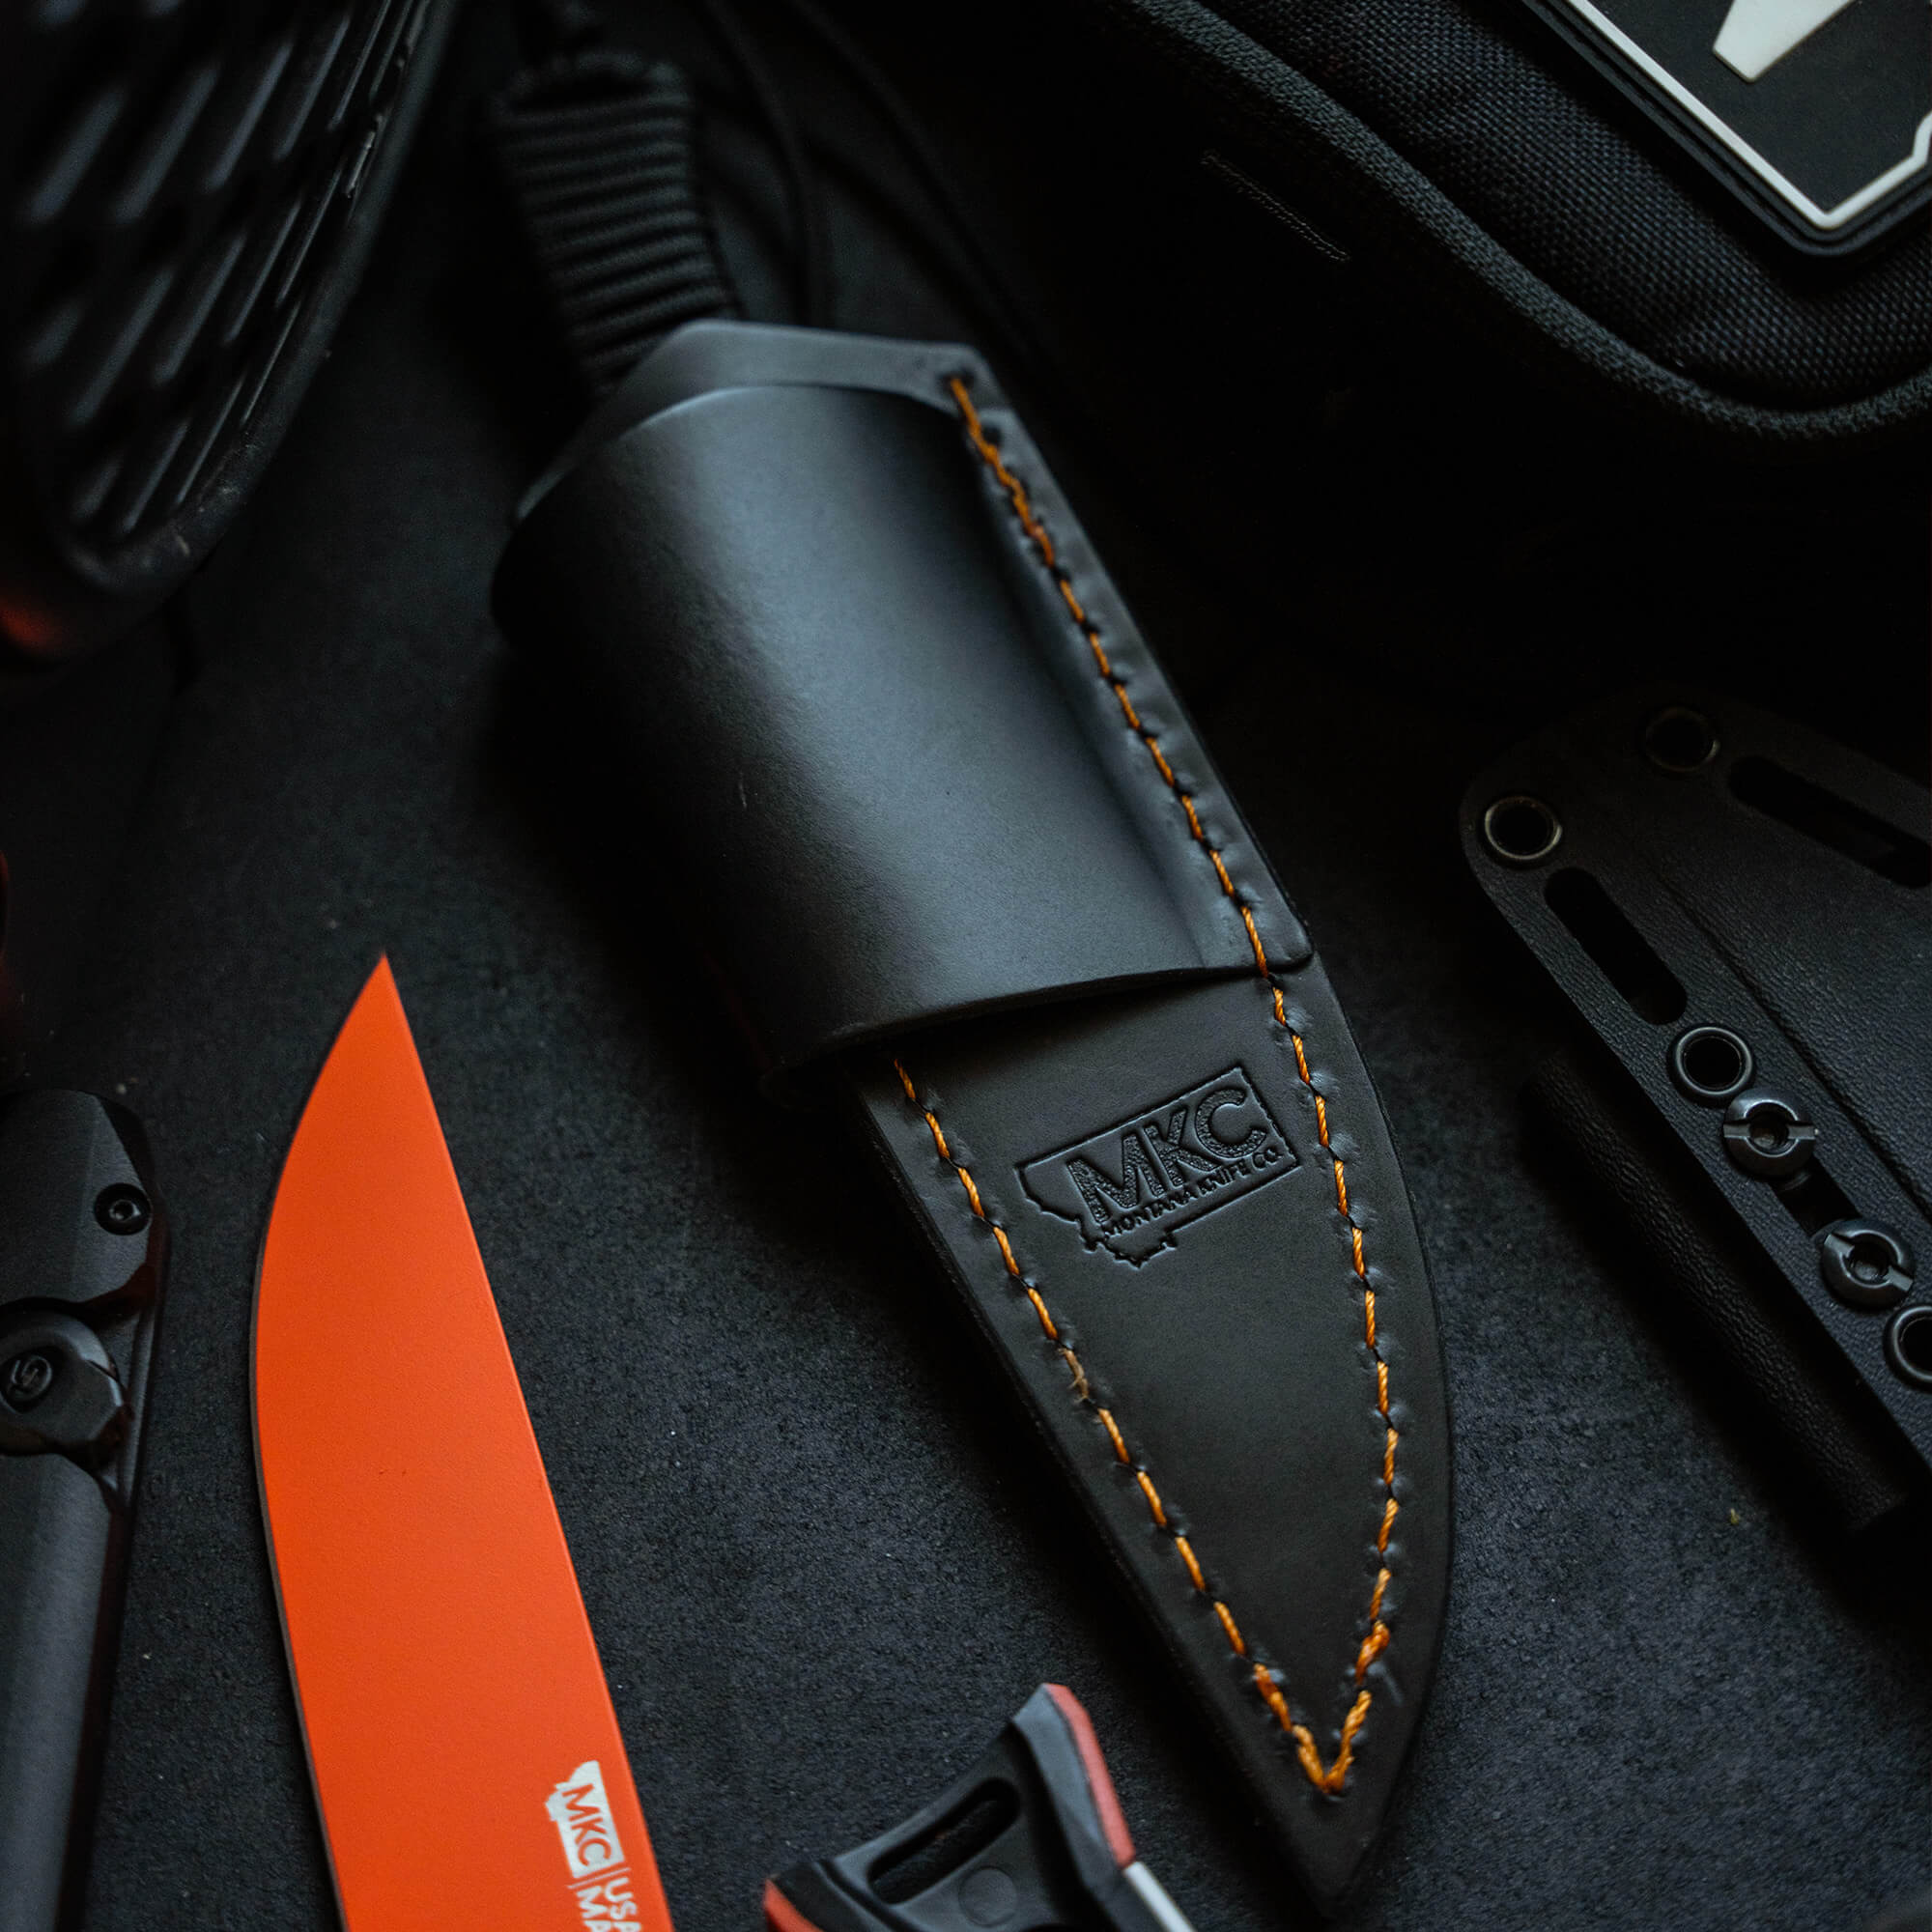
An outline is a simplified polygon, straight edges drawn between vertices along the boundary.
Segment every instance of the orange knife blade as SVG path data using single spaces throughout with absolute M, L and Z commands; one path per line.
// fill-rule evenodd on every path
M 601 1665 L 493 1296 L 387 959 L 369 979 L 330 1052 L 298 1128 L 278 1186 L 261 1262 L 254 1327 L 255 1433 L 263 1506 L 312 1776 L 347 1932 L 412 1932 L 456 1921 L 576 1932 L 589 1926 L 669 1932 L 671 1926 Z

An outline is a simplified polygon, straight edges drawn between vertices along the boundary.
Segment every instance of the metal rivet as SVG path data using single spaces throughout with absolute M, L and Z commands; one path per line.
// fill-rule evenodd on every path
M 1796 1104 L 1782 1094 L 1767 1090 L 1752 1090 L 1738 1094 L 1727 1107 L 1720 1131 L 1725 1151 L 1734 1164 L 1747 1173 L 1777 1179 L 1795 1174 L 1810 1160 L 1819 1131 Z
M 1835 1222 L 1819 1236 L 1820 1270 L 1825 1283 L 1839 1299 L 1861 1309 L 1883 1309 L 1890 1306 L 1910 1292 L 1916 1278 L 1912 1250 L 1894 1231 L 1880 1223 L 1854 1219 Z
M 1555 851 L 1563 836 L 1562 824 L 1553 809 L 1542 800 L 1526 794 L 1513 794 L 1496 799 L 1486 809 L 1481 821 L 1482 838 L 1492 856 L 1508 866 L 1532 867 L 1547 861 Z
M 1932 1390 L 1932 1306 L 1920 1304 L 1901 1310 L 1889 1323 L 1885 1337 L 1885 1348 L 1889 1366 L 1902 1379 L 1918 1388 Z
M 96 1200 L 94 1211 L 98 1223 L 108 1232 L 117 1235 L 131 1236 L 144 1230 L 152 1217 L 152 1208 L 148 1198 L 139 1188 L 126 1184 L 114 1184 L 102 1190 Z
M 1643 725 L 1640 742 L 1644 756 L 1655 769 L 1671 776 L 1686 776 L 1702 768 L 1714 758 L 1720 745 L 1715 724 L 1705 714 L 1683 705 L 1667 705 L 1651 714 Z
M 1728 1028 L 1705 1025 L 1690 1028 L 1677 1037 L 1669 1048 L 1668 1065 L 1673 1081 L 1688 1097 L 1704 1104 L 1719 1104 L 1732 1098 L 1747 1086 L 1755 1066 L 1747 1042 Z

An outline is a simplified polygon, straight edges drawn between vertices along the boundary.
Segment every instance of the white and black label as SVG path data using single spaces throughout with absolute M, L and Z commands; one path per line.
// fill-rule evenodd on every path
M 1848 245 L 1903 216 L 1932 193 L 1932 7 L 1924 0 L 1530 0 L 1534 6 L 1641 98 L 1646 105 L 1786 233 L 1817 249 Z

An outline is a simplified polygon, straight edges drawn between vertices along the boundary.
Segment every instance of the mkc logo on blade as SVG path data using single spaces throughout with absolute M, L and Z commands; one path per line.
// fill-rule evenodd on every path
M 1137 1265 L 1169 1244 L 1172 1230 L 1240 1197 L 1293 1169 L 1297 1159 L 1248 1074 L 1237 1064 L 1224 1072 L 1073 1145 L 1028 1163 L 1020 1171 L 1021 1185 L 1041 1208 L 1080 1225 L 1085 1240 Z
M 545 1800 L 545 1808 L 557 1831 L 570 1871 L 568 1887 L 584 1928 L 613 1928 L 639 1918 L 639 1907 L 630 1889 L 629 1875 L 598 1760 L 589 1760 L 577 1767 Z

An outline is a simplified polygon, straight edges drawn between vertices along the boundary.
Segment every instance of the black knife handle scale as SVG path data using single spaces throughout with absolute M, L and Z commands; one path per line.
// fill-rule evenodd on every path
M 166 1223 L 153 1188 L 144 1134 L 132 1115 L 88 1094 L 50 1091 L 20 1094 L 0 1104 L 0 1932 L 46 1932 L 78 1919 L 95 1784 L 119 1627 L 124 1573 L 166 1250 Z
M 1009 1721 L 979 1761 L 939 1798 L 895 1829 L 841 1856 L 795 1866 L 766 1884 L 764 1910 L 768 1932 L 968 1932 L 975 1926 L 1014 1932 L 1190 1932 L 1187 1921 L 1137 1858 L 1090 1719 L 1070 1690 L 1043 1684 Z

